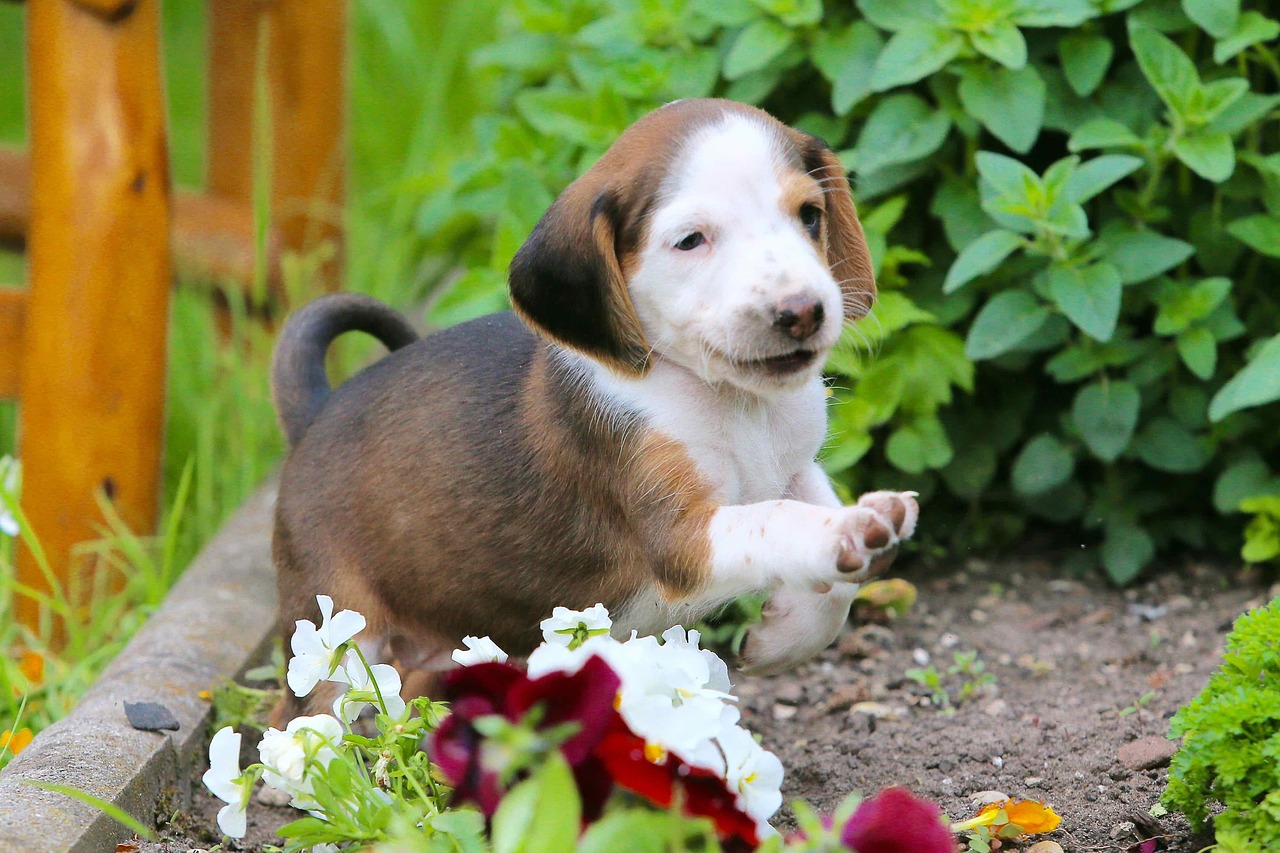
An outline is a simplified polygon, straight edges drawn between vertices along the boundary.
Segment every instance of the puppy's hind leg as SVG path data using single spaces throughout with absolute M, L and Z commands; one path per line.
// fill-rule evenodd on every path
M 743 671 L 753 675 L 775 674 L 816 656 L 835 640 L 848 617 L 849 609 L 858 588 L 857 584 L 841 583 L 824 593 L 788 587 L 777 589 L 765 605 L 762 621 L 750 629 L 740 658 Z

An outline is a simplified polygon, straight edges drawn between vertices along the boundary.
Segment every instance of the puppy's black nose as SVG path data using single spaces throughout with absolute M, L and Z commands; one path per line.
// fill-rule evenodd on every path
M 816 334 L 821 327 L 824 319 L 824 308 L 821 300 L 805 295 L 793 295 L 782 299 L 774 308 L 774 326 L 799 342 L 805 340 Z

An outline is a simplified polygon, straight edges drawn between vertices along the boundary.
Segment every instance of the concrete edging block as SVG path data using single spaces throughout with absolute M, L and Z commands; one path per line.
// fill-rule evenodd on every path
M 65 796 L 26 785 L 34 779 L 74 787 L 119 807 L 152 826 L 158 804 L 167 797 L 181 805 L 189 796 L 187 783 L 198 762 L 203 762 L 212 706 L 198 695 L 240 675 L 258 659 L 277 633 L 277 600 L 270 545 L 276 485 L 274 479 L 257 490 L 198 555 L 161 605 L 68 715 L 44 731 L 0 774 L 0 850 L 28 853 L 100 853 L 132 833 L 96 809 Z M 123 702 L 158 701 L 172 711 L 180 726 L 176 732 L 146 732 L 133 729 L 124 715 Z

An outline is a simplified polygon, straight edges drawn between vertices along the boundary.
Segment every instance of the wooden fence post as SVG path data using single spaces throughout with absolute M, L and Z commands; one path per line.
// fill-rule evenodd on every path
M 286 250 L 305 253 L 327 243 L 338 251 L 318 270 L 324 290 L 338 289 L 342 266 L 342 221 L 346 182 L 345 91 L 347 74 L 345 46 L 348 0 L 209 0 L 210 36 L 208 192 L 248 204 L 253 198 L 254 116 L 255 71 L 260 28 L 267 27 L 266 87 L 271 112 L 271 220 Z
M 74 584 L 75 573 L 84 570 L 69 559 L 72 544 L 97 537 L 104 522 L 94 496 L 105 492 L 123 520 L 139 533 L 152 531 L 157 516 L 166 368 L 166 340 L 170 278 L 170 192 L 160 58 L 160 0 L 29 0 L 27 25 L 32 149 L 32 217 L 28 244 L 30 281 L 20 379 L 20 452 L 24 467 L 22 504 L 61 584 Z M 18 558 L 19 582 L 45 592 L 50 587 L 30 551 L 21 549 Z M 36 626 L 42 612 L 36 600 L 19 596 L 16 615 L 25 625 Z

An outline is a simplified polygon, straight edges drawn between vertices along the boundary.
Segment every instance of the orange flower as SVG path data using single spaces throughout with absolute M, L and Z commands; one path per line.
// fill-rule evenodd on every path
M 1049 806 L 1039 802 L 1028 800 L 1008 800 L 1001 803 L 995 803 L 985 806 L 979 813 L 979 818 L 989 814 L 996 815 L 1001 811 L 1005 812 L 1007 820 L 999 823 L 1017 825 L 1027 835 L 1051 832 L 1060 825 L 1061 819 Z M 993 824 L 998 821 L 997 817 Z
M 38 686 L 42 684 L 44 679 L 45 665 L 44 658 L 38 653 L 27 651 L 22 654 L 19 666 L 20 670 L 32 686 Z
M 0 734 L 0 749 L 7 748 L 13 755 L 17 755 L 30 744 L 34 736 L 30 729 L 25 727 L 15 734 L 7 730 Z

